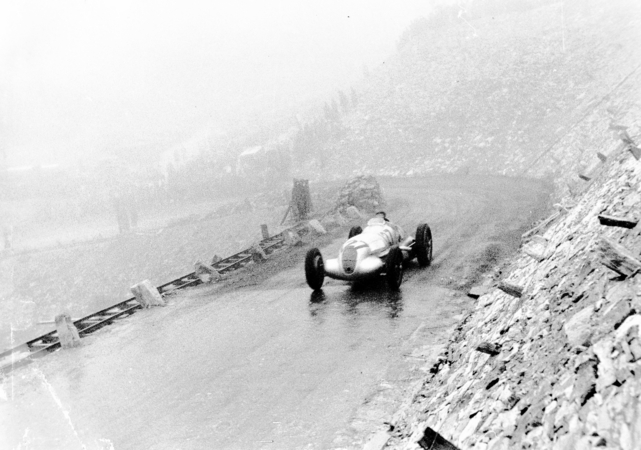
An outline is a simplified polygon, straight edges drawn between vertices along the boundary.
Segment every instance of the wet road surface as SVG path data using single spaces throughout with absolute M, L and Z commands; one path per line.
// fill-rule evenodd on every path
M 85 338 L 80 348 L 58 352 L 15 371 L 0 384 L 0 448 L 27 448 L 201 449 L 300 449 L 357 448 L 388 419 L 422 376 L 425 365 L 447 339 L 449 330 L 473 304 L 464 294 L 466 287 L 477 282 L 481 272 L 516 248 L 519 237 L 544 206 L 547 187 L 535 182 L 495 178 L 441 176 L 428 179 L 381 179 L 387 197 L 394 209 L 390 216 L 412 234 L 419 221 L 428 221 L 435 237 L 433 266 L 427 269 L 409 268 L 399 294 L 388 291 L 383 282 L 375 286 L 353 287 L 343 282 L 327 279 L 321 295 L 312 294 L 305 283 L 301 263 L 237 290 L 203 286 L 177 295 L 168 306 L 145 311 Z M 344 238 L 337 239 L 322 250 L 325 257 L 333 257 Z

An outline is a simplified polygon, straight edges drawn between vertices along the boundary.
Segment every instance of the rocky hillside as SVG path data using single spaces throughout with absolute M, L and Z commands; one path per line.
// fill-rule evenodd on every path
M 431 374 L 416 392 L 412 402 L 395 416 L 382 436 L 387 448 L 411 449 L 426 448 L 418 443 L 425 436 L 432 440 L 436 433 L 462 449 L 586 449 L 596 447 L 630 450 L 638 448 L 641 436 L 641 229 L 638 225 L 631 228 L 602 224 L 599 214 L 639 221 L 641 215 L 641 151 L 628 138 L 638 141 L 641 119 L 637 105 L 631 112 L 625 125 L 610 126 L 588 118 L 562 141 L 566 143 L 585 142 L 590 150 L 601 154 L 600 163 L 581 179 L 571 172 L 558 180 L 565 180 L 566 194 L 554 213 L 524 238 L 522 252 L 486 282 L 486 293 L 477 299 L 475 309 L 460 324 L 446 349 L 429 369 Z M 573 152 L 561 142 L 549 152 L 560 158 Z
M 608 100 L 627 97 L 631 78 L 638 74 L 641 62 L 641 4 L 632 1 L 569 0 L 532 9 L 472 17 L 463 12 L 441 27 L 416 23 L 396 54 L 369 75 L 358 89 L 358 107 L 340 118 L 339 132 L 324 146 L 316 163 L 324 166 L 327 174 L 365 173 L 399 175 L 463 170 L 518 175 L 524 172 L 538 176 L 554 175 L 559 163 L 541 157 L 589 115 L 596 114 L 606 122 L 617 121 L 626 109 L 612 108 Z

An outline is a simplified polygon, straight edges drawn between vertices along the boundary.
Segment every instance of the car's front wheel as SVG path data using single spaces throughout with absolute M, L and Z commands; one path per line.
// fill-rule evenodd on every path
M 402 250 L 397 246 L 392 246 L 388 254 L 386 260 L 386 277 L 388 286 L 393 290 L 397 290 L 399 289 L 403 279 L 403 257 Z
M 312 248 L 307 253 L 305 259 L 305 270 L 306 280 L 310 288 L 314 290 L 320 290 L 323 284 L 325 275 L 323 258 L 318 248 Z
M 424 223 L 417 227 L 414 249 L 418 262 L 421 267 L 426 267 L 430 265 L 432 260 L 432 235 L 430 227 Z
M 350 239 L 355 236 L 361 234 L 363 230 L 362 229 L 360 226 L 355 226 L 351 228 L 348 235 L 348 239 Z

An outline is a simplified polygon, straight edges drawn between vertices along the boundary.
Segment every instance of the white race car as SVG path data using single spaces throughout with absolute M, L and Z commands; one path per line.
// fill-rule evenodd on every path
M 422 268 L 430 265 L 432 258 L 432 235 L 430 227 L 424 223 L 417 226 L 416 237 L 406 236 L 400 227 L 386 220 L 383 212 L 381 217 L 377 216 L 369 220 L 365 228 L 354 227 L 350 230 L 348 240 L 342 245 L 337 258 L 324 261 L 318 248 L 312 248 L 307 252 L 305 260 L 305 274 L 308 285 L 314 290 L 321 289 L 326 275 L 332 278 L 349 281 L 357 281 L 377 276 L 384 275 L 390 288 L 397 291 L 402 283 L 404 265 L 415 257 Z

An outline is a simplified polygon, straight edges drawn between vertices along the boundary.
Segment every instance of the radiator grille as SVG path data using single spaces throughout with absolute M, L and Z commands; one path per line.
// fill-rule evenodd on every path
M 351 245 L 344 248 L 342 255 L 342 266 L 345 273 L 350 274 L 354 272 L 356 264 L 357 258 L 357 250 Z

